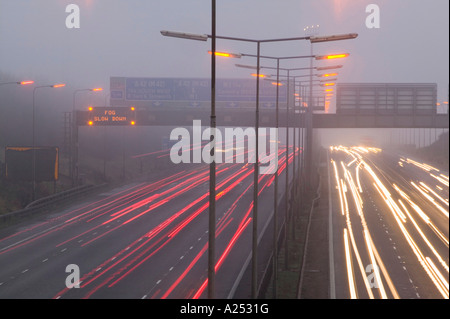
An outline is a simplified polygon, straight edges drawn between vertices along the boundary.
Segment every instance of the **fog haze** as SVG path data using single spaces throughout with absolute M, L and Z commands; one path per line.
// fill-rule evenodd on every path
M 211 34 L 210 2 L 194 0 L 144 1 L 137 0 L 55 1 L 0 0 L 0 71 L 14 76 L 67 83 L 71 90 L 81 87 L 101 86 L 108 88 L 110 76 L 145 77 L 209 77 L 210 59 L 206 53 L 211 43 L 167 38 L 160 35 L 160 30 L 169 30 Z M 345 51 L 351 54 L 339 75 L 339 82 L 429 82 L 438 83 L 438 100 L 447 101 L 448 91 L 449 21 L 448 16 L 449 2 L 445 0 L 426 1 L 422 0 L 371 1 L 329 0 L 300 1 L 288 0 L 278 1 L 260 0 L 232 1 L 217 2 L 217 35 L 259 39 L 303 36 L 305 26 L 319 25 L 319 35 L 347 33 L 359 33 L 357 40 L 320 44 L 314 45 L 314 53 L 322 54 Z M 310 47 L 307 41 L 292 43 L 267 44 L 262 46 L 262 54 L 280 56 L 302 55 L 309 54 Z M 234 67 L 235 63 L 254 64 L 253 58 L 218 60 L 218 77 L 248 77 L 248 71 Z M 255 54 L 255 46 L 247 43 L 219 40 L 217 44 L 217 50 Z M 72 3 L 79 5 L 81 16 L 81 28 L 69 30 L 64 23 L 68 15 L 65 11 L 66 6 Z M 373 3 L 380 7 L 380 29 L 368 29 L 365 24 L 367 16 L 366 6 Z M 285 67 L 308 66 L 309 60 L 285 62 Z M 273 61 L 262 62 L 273 65 Z

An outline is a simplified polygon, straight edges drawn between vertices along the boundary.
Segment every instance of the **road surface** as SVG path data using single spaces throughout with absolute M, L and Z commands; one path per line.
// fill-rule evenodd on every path
M 130 184 L 88 198 L 80 203 L 69 205 L 65 208 L 1 230 L 0 239 L 0 298 L 76 298 L 152 298 L 156 299 L 175 298 L 205 298 L 207 294 L 207 285 L 209 165 L 186 166 L 186 170 L 170 173 L 164 172 L 148 181 Z M 236 164 L 217 164 L 216 253 L 216 298 L 226 298 L 237 286 L 246 261 L 251 253 L 253 193 L 253 164 Z M 259 207 L 258 230 L 260 234 L 273 215 L 274 175 L 259 175 Z M 279 197 L 284 193 L 286 147 L 279 147 Z M 279 212 L 279 224 L 284 219 L 284 212 Z M 293 161 L 293 152 L 290 148 L 289 161 Z M 266 252 L 272 248 L 263 247 Z M 79 270 L 79 281 L 76 276 Z
M 449 183 L 448 172 L 443 172 L 436 168 L 409 158 L 388 153 L 376 148 L 350 147 L 330 147 L 329 156 L 329 163 L 334 252 L 332 264 L 334 265 L 336 298 L 448 298 L 449 256 L 448 244 L 449 232 Z

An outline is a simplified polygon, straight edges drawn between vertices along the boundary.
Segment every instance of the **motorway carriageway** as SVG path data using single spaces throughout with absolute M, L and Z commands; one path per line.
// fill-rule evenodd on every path
M 209 194 L 209 165 L 186 166 L 186 170 L 166 175 L 156 180 L 131 184 L 91 197 L 89 201 L 74 204 L 58 212 L 53 212 L 41 218 L 22 222 L 17 226 L 12 226 L 0 230 L 0 298 L 71 298 L 75 299 L 88 298 L 152 298 L 156 299 L 173 298 L 205 298 L 207 294 L 208 218 Z M 217 164 L 216 249 L 216 298 L 227 298 L 239 284 L 245 262 L 251 253 L 254 164 Z M 259 210 L 258 229 L 260 233 L 273 215 L 274 175 L 259 175 Z M 278 152 L 279 176 L 279 199 L 283 195 L 286 175 L 286 147 L 280 145 Z M 76 265 L 80 270 L 80 282 L 71 281 L 68 265 Z M 293 150 L 291 146 L 287 157 L 291 165 L 293 160 Z M 79 288 L 67 288 L 66 279 L 69 284 L 79 284 Z M 285 212 L 280 210 L 279 225 L 283 220 Z M 260 247 L 269 252 L 273 247 Z

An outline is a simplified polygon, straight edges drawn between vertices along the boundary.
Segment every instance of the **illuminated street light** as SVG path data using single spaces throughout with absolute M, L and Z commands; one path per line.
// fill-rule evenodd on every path
M 0 85 L 14 84 L 21 85 L 27 85 L 34 84 L 34 81 L 20 81 L 18 82 L 4 82 L 0 83 Z
M 241 58 L 241 55 L 239 54 L 224 52 L 217 52 L 216 50 L 215 54 L 216 56 L 223 57 L 237 58 Z M 208 51 L 209 54 L 212 54 L 212 51 Z
M 330 55 L 316 56 L 315 59 L 318 60 L 329 60 L 334 59 L 345 58 L 349 56 L 351 54 L 347 53 L 344 53 L 340 54 L 334 54 Z
M 317 74 L 318 77 L 327 77 L 336 76 L 339 74 L 337 73 L 329 73 L 327 74 Z
M 59 88 L 64 87 L 67 85 L 65 84 L 57 84 L 50 86 L 53 88 Z
M 264 74 L 260 74 L 252 73 L 251 76 L 263 78 L 270 77 L 270 76 Z

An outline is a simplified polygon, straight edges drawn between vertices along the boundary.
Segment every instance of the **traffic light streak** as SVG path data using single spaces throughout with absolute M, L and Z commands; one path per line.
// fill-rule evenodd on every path
M 103 286 L 113 287 L 132 272 L 153 256 L 172 240 L 195 219 L 208 209 L 209 203 L 207 203 L 208 191 L 151 230 L 91 271 L 82 280 L 82 288 L 92 287 L 83 297 L 88 298 L 92 296 Z M 152 203 L 152 206 L 134 215 L 107 231 L 81 246 L 89 245 L 95 240 L 106 235 L 140 217 L 160 206 L 178 198 L 183 194 L 205 183 L 208 178 L 208 170 L 198 170 L 189 177 L 185 178 L 178 176 L 152 188 L 144 187 L 147 191 L 140 193 L 140 189 L 135 191 L 134 200 L 141 198 L 138 202 L 133 204 L 125 199 L 121 209 L 110 215 L 114 219 L 119 216 L 126 216 L 142 207 L 141 204 L 146 205 Z M 220 164 L 216 175 L 225 177 L 216 187 L 216 200 L 219 200 L 233 190 L 245 180 L 249 181 L 255 166 L 236 164 L 230 165 Z M 216 270 L 221 266 L 237 241 L 252 219 L 250 215 L 254 203 L 250 203 L 249 209 L 245 213 L 225 249 L 221 255 L 216 266 Z M 217 224 L 216 236 L 222 234 L 224 229 L 237 225 L 232 222 L 239 213 L 236 209 L 238 204 L 252 187 L 250 182 L 244 192 L 240 191 L 238 197 Z M 168 291 L 158 291 L 149 295 L 156 297 L 159 293 L 169 296 L 185 277 L 180 275 L 171 285 Z M 162 192 L 144 196 L 145 192 L 151 192 L 172 182 L 179 179 L 178 184 Z M 258 183 L 263 183 L 259 195 L 274 180 L 265 175 L 261 175 Z M 187 275 L 204 253 L 202 248 L 199 255 L 191 261 L 183 273 Z M 176 224 L 171 227 L 169 226 L 189 211 L 192 211 Z M 239 168 L 229 176 L 224 175 L 228 170 Z M 70 290 L 63 290 L 55 296 L 60 297 Z M 105 205 L 104 209 L 111 213 L 111 206 Z M 110 219 L 100 225 L 108 224 L 113 220 Z M 117 269 L 113 274 L 108 275 L 113 269 Z M 103 277 L 103 281 L 96 283 Z M 98 217 L 89 217 L 93 220 Z M 289 161 L 293 160 L 291 154 Z M 104 215 L 104 211 L 98 213 Z M 284 158 L 278 161 L 283 162 Z M 280 166 L 280 171 L 284 170 Z

